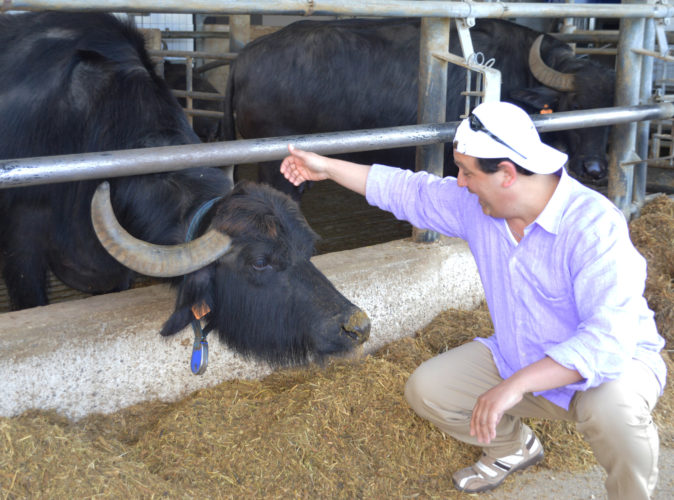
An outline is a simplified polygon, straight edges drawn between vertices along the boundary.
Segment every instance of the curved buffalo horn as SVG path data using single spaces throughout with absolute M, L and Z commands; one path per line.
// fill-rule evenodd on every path
M 529 57 L 529 67 L 534 77 L 543 84 L 558 91 L 570 92 L 575 90 L 575 75 L 572 73 L 564 73 L 556 70 L 545 64 L 540 53 L 540 51 L 543 35 L 539 35 L 530 48 Z
M 175 245 L 158 245 L 145 242 L 132 236 L 121 226 L 116 218 L 111 205 L 109 182 L 102 182 L 98 187 L 92 200 L 91 212 L 94 229 L 99 240 L 105 249 L 117 260 L 125 266 L 139 273 L 150 276 L 167 278 L 191 273 L 209 264 L 227 252 L 231 244 L 230 237 L 215 230 L 210 231 L 197 239 L 186 243 Z

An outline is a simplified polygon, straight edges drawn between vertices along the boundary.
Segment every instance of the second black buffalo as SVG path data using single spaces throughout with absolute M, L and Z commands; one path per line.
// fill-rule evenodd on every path
M 269 35 L 254 40 L 245 47 L 231 67 L 225 104 L 225 138 L 234 139 L 236 129 L 245 139 L 408 125 L 417 123 L 417 114 L 420 23 L 418 19 L 393 19 L 375 20 L 350 19 L 333 21 L 299 21 Z M 502 72 L 501 99 L 520 105 L 531 113 L 547 106 L 557 112 L 613 106 L 615 72 L 589 59 L 576 57 L 568 45 L 552 37 L 514 23 L 495 19 L 479 19 L 470 31 L 475 51 L 495 60 L 493 67 Z M 608 126 L 566 131 L 561 137 L 570 156 L 568 169 L 578 176 L 597 179 L 605 176 Z M 464 109 L 465 69 L 449 64 L 446 121 L 458 120 Z M 403 148 L 351 154 L 343 157 L 362 163 L 378 162 L 409 168 L 414 167 L 414 148 Z M 299 198 L 299 193 L 278 172 L 278 168 L 260 168 L 261 179 Z M 450 52 L 461 54 L 458 37 L 453 30 L 450 40 Z M 452 166 L 451 144 L 446 147 L 446 165 Z

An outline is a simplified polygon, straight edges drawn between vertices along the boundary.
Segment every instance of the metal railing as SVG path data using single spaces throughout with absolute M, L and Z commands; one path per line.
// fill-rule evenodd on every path
M 645 20 L 667 20 L 674 15 L 674 7 L 655 0 L 623 0 L 623 4 L 570 4 L 487 2 L 445 2 L 422 0 L 394 0 L 362 2 L 358 0 L 179 0 L 112 0 L 95 3 L 88 0 L 4 0 L 2 10 L 44 10 L 48 9 L 88 11 L 143 12 L 173 12 L 235 14 L 341 15 L 392 17 L 414 16 L 426 18 L 425 27 L 433 32 L 429 37 L 422 31 L 422 39 L 427 39 L 425 49 L 449 42 L 449 32 L 435 27 L 446 23 L 446 18 L 514 18 L 581 17 L 622 18 L 618 44 L 616 105 L 620 107 L 637 105 L 646 101 L 640 90 L 642 86 L 642 62 L 647 56 L 634 53 L 632 49 L 645 45 L 644 30 Z M 635 165 L 637 145 L 635 123 L 620 123 L 613 129 L 609 158 L 609 196 L 629 217 L 633 211 L 633 202 L 640 203 L 644 197 L 645 185 L 638 179 L 634 180 L 634 169 L 643 174 L 645 163 Z M 417 168 L 437 169 L 438 145 L 421 146 L 417 158 Z M 419 88 L 423 89 L 442 79 L 436 74 L 444 69 L 443 65 L 425 62 L 431 60 L 422 53 L 422 64 L 428 64 L 429 70 L 420 72 Z M 420 95 L 420 122 L 431 121 L 442 114 Z M 444 96 L 437 94 L 432 98 L 441 102 Z
M 170 171 L 198 167 L 214 167 L 238 164 L 246 164 L 280 159 L 288 155 L 287 146 L 290 142 L 300 148 L 323 154 L 333 154 L 425 145 L 448 142 L 453 139 L 458 121 L 445 123 L 414 125 L 386 128 L 256 139 L 126 150 L 6 160 L 0 160 L 0 188 L 6 188 Z M 539 132 L 551 132 L 573 128 L 585 128 L 638 121 L 660 119 L 674 116 L 674 103 L 618 108 L 605 108 L 573 112 L 560 112 L 547 115 L 536 115 L 532 118 Z
M 194 13 L 251 14 L 326 15 L 346 15 L 357 16 L 459 18 L 486 17 L 508 18 L 529 17 L 594 17 L 617 18 L 651 18 L 662 19 L 674 16 L 674 7 L 662 3 L 650 4 L 641 1 L 637 4 L 564 4 L 496 2 L 492 3 L 474 2 L 444 2 L 429 0 L 387 0 L 363 2 L 359 0 L 132 0 L 111 0 L 96 2 L 89 0 L 4 0 L 3 10 L 66 10 L 89 11 Z

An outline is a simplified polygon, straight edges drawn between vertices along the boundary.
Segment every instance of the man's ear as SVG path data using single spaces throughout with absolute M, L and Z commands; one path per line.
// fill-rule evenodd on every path
M 498 164 L 498 166 L 503 176 L 502 187 L 510 187 L 515 181 L 517 177 L 517 171 L 515 165 L 510 161 L 505 160 Z

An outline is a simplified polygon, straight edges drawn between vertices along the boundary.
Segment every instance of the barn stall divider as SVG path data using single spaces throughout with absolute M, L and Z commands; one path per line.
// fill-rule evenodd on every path
M 205 377 L 195 377 L 187 370 L 191 339 L 187 330 L 167 341 L 156 334 L 169 312 L 173 300 L 167 287 L 161 285 L 0 316 L 0 375 L 6 382 L 0 400 L 0 415 L 14 415 L 28 408 L 54 409 L 75 418 L 94 412 L 108 412 L 146 399 L 177 399 L 189 391 L 231 378 L 261 376 L 270 368 L 239 357 L 215 345 L 209 369 Z M 82 1 L 16 1 L 3 4 L 14 10 L 100 10 L 122 12 L 195 12 L 233 14 L 267 13 L 304 15 L 417 16 L 426 18 L 429 51 L 449 38 L 447 18 L 502 17 L 624 17 L 619 46 L 619 73 L 622 83 L 616 108 L 535 117 L 540 132 L 618 123 L 612 143 L 621 143 L 621 149 L 611 154 L 609 195 L 628 217 L 639 208 L 644 192 L 635 192 L 633 165 L 644 163 L 635 155 L 635 122 L 671 118 L 674 112 L 671 104 L 638 106 L 645 101 L 639 91 L 642 79 L 633 77 L 642 60 L 630 49 L 643 43 L 645 20 L 664 19 L 674 15 L 674 7 L 658 4 L 626 3 L 622 5 L 486 3 L 407 1 L 360 4 L 356 2 L 296 2 L 144 1 L 98 4 Z M 451 307 L 471 308 L 481 300 L 482 291 L 469 250 L 462 242 L 444 240 L 428 245 L 403 241 L 316 257 L 316 264 L 344 295 L 370 314 L 374 328 L 366 350 L 373 350 L 390 341 L 413 333 L 441 310 Z M 422 125 L 391 129 L 208 144 L 34 159 L 0 161 L 0 187 L 7 187 L 173 170 L 194 166 L 216 166 L 284 157 L 288 141 L 323 154 L 409 145 L 422 147 L 417 168 L 426 168 L 429 161 L 437 164 L 432 153 L 452 138 L 456 123 L 427 123 L 443 116 L 434 106 L 443 96 L 427 96 L 420 90 Z M 419 89 L 431 87 L 445 65 L 428 56 L 430 63 Z M 421 235 L 421 241 L 436 239 Z

